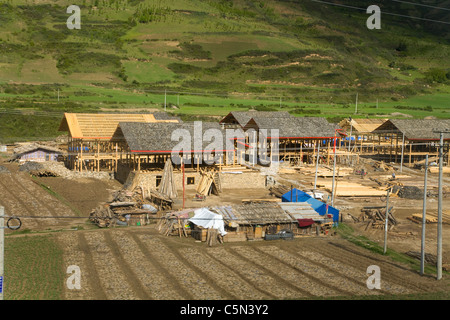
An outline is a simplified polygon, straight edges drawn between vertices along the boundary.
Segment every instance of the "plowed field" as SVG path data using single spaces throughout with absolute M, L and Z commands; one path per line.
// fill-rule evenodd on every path
M 65 252 L 64 264 L 80 266 L 82 281 L 80 290 L 65 290 L 65 299 L 160 299 L 217 300 L 299 299 L 319 297 L 350 296 L 423 293 L 444 290 L 449 285 L 429 277 L 422 277 L 401 264 L 379 255 L 373 254 L 338 238 L 305 238 L 290 240 L 264 241 L 221 244 L 211 247 L 191 239 L 162 236 L 151 226 L 136 228 L 121 228 L 60 233 L 57 237 Z M 366 282 L 369 276 L 366 269 L 372 265 L 379 265 L 381 273 L 381 289 L 368 290 Z

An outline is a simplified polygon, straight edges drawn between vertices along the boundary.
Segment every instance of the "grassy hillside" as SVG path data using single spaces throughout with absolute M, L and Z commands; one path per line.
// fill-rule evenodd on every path
M 56 129 L 62 112 L 162 108 L 166 100 L 167 110 L 182 115 L 222 115 L 233 109 L 257 108 L 261 110 L 284 109 L 299 115 L 321 115 L 335 119 L 353 114 L 358 94 L 358 117 L 406 114 L 416 117 L 449 117 L 450 51 L 449 25 L 432 21 L 449 21 L 449 11 L 391 1 L 380 2 L 381 12 L 401 14 L 428 20 L 420 20 L 382 14 L 382 30 L 370 30 L 365 27 L 368 16 L 365 11 L 372 1 L 342 1 L 338 2 L 352 7 L 342 7 L 311 1 L 189 0 L 91 0 L 75 1 L 53 0 L 10 0 L 0 3 L 0 99 L 2 103 L 0 107 L 0 138 L 4 141 L 18 138 L 51 137 L 57 134 Z M 65 24 L 70 15 L 65 11 L 73 3 L 81 8 L 81 30 L 69 30 Z M 430 6 L 449 7 L 449 0 L 427 1 Z M 40 117 L 31 117 L 26 124 L 22 118 L 34 113 Z

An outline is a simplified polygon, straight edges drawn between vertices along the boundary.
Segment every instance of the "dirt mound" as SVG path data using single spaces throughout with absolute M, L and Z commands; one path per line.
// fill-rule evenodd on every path
M 416 199 L 418 200 L 423 199 L 423 189 L 420 188 L 415 186 L 405 186 L 401 187 L 398 193 L 398 196 L 402 198 L 411 199 Z

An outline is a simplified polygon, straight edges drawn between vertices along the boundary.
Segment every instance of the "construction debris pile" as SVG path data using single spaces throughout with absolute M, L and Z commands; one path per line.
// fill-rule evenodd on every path
M 217 195 L 221 192 L 221 188 L 220 177 L 219 172 L 213 169 L 209 171 L 205 170 L 200 170 L 201 176 L 200 180 L 196 188 L 196 197 L 201 199 L 211 194 Z
M 361 209 L 361 213 L 359 217 L 355 217 L 351 216 L 354 222 L 367 222 L 365 230 L 366 230 L 370 227 L 377 229 L 384 229 L 386 218 L 386 207 L 376 206 L 370 207 L 364 207 Z M 388 230 L 392 230 L 398 223 L 393 214 L 393 207 L 390 207 L 388 214 Z
M 114 175 L 104 171 L 97 172 L 93 171 L 87 171 L 79 172 L 70 170 L 66 168 L 62 162 L 49 161 L 41 162 L 28 161 L 20 165 L 19 170 L 20 171 L 28 172 L 29 174 L 40 177 L 61 177 L 67 179 L 90 178 L 107 180 L 114 179 Z
M 113 201 L 99 206 L 90 213 L 90 220 L 98 226 L 102 228 L 111 226 L 122 225 L 144 225 L 148 223 L 149 215 L 153 215 L 157 213 L 157 210 L 154 204 L 148 201 L 143 188 L 139 187 L 131 191 L 123 189 L 115 193 Z

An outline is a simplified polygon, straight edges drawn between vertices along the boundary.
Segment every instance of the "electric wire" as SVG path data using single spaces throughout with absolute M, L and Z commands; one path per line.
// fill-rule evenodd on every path
M 441 10 L 445 10 L 450 11 L 450 8 L 446 8 L 442 7 L 434 6 L 418 3 L 406 1 L 396 0 L 390 0 L 392 1 L 401 3 L 408 4 L 416 6 L 428 7 L 429 8 Z
M 382 14 L 387 15 L 405 18 L 407 18 L 425 21 L 445 24 L 449 24 L 450 26 L 450 22 L 425 18 L 418 17 L 406 15 L 401 14 L 382 11 Z M 353 9 L 362 11 L 366 11 L 368 9 L 364 8 L 356 7 L 348 5 L 335 3 L 333 2 L 326 1 L 320 0 L 309 0 L 313 2 L 320 3 L 335 6 Z

